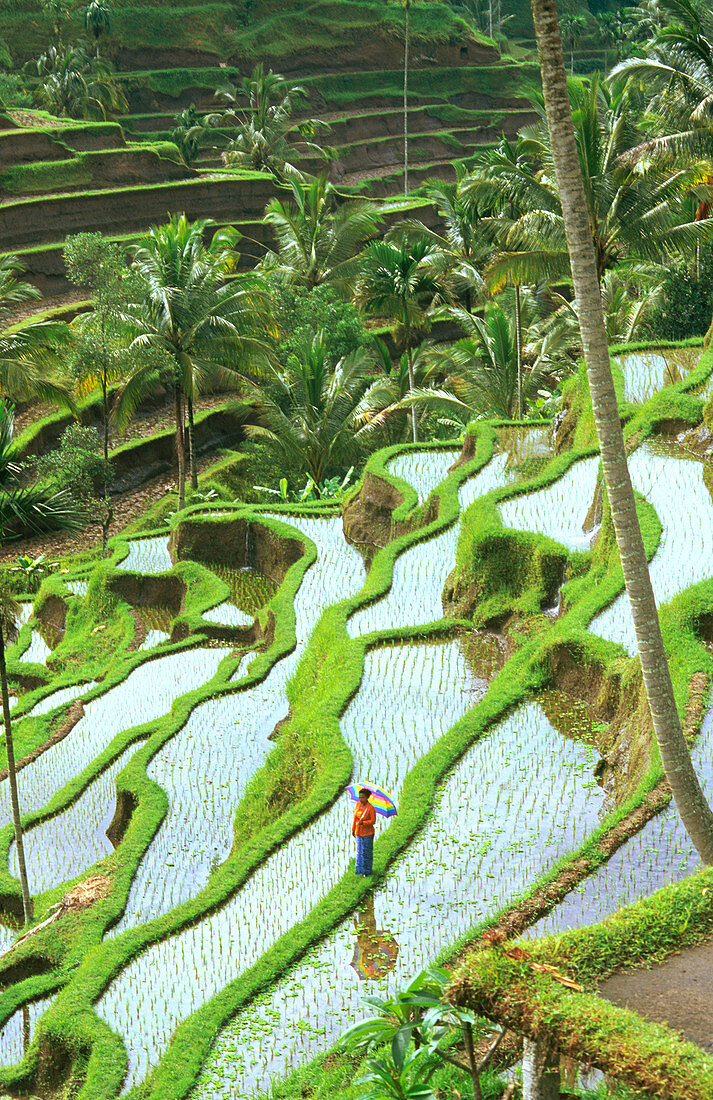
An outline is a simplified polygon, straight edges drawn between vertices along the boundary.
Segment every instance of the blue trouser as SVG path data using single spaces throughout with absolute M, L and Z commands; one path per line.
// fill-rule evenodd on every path
M 374 835 L 368 836 L 357 836 L 356 841 L 357 847 L 355 873 L 359 875 L 370 875 L 372 872 Z

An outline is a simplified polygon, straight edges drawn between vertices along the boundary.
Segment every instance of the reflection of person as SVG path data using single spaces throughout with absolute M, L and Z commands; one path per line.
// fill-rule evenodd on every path
M 357 849 L 355 871 L 357 875 L 369 876 L 372 872 L 373 856 L 374 826 L 376 818 L 376 811 L 369 801 L 371 791 L 367 788 L 361 788 L 358 793 L 359 801 L 355 810 L 352 826 L 352 834 L 356 839 Z
M 393 969 L 399 952 L 398 944 L 389 932 L 377 929 L 374 911 L 374 898 L 370 894 L 363 902 L 358 915 L 354 922 L 357 935 L 357 944 L 353 960 L 351 964 L 361 979 L 378 979 L 383 977 Z

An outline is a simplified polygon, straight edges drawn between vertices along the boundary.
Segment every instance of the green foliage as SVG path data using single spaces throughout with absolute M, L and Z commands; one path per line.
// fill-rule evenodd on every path
M 19 74 L 8 72 L 0 72 L 0 109 L 28 107 L 32 105 L 32 97 L 23 80 Z
M 178 147 L 186 165 L 191 166 L 198 156 L 206 130 L 193 102 L 188 107 L 184 109 L 175 116 L 175 125 L 171 133 L 171 139 Z
M 25 484 L 21 476 L 22 470 L 16 461 L 17 452 L 12 440 L 14 416 L 13 410 L 4 402 L 0 402 L 0 542 L 6 542 L 33 534 L 76 529 L 82 525 L 83 514 L 66 490 Z
M 38 477 L 47 481 L 57 489 L 66 491 L 77 507 L 85 512 L 87 518 L 95 517 L 100 504 L 104 484 L 111 480 L 110 470 L 106 469 L 101 450 L 101 440 L 95 428 L 74 424 L 65 429 L 57 446 L 36 458 L 35 465 Z
M 26 555 L 19 555 L 16 560 L 16 565 L 9 570 L 12 579 L 16 582 L 18 592 L 38 592 L 43 581 L 57 568 L 57 563 L 48 561 L 43 553 L 36 558 Z
M 350 302 L 346 301 L 328 284 L 311 288 L 274 279 L 273 283 L 275 300 L 273 310 L 273 316 L 281 335 L 276 347 L 276 352 L 282 365 L 286 367 L 293 357 L 298 359 L 306 345 L 310 344 L 320 330 L 323 334 L 325 354 L 330 361 L 335 362 L 368 343 L 368 335 L 358 312 Z
M 688 260 L 670 264 L 662 282 L 662 301 L 652 312 L 649 320 L 654 337 L 672 340 L 678 340 L 706 333 L 713 315 L 713 247 L 701 248 L 699 262 L 693 266 Z
M 38 59 L 36 66 L 41 81 L 36 90 L 37 102 L 57 117 L 96 119 L 106 119 L 112 115 L 126 111 L 128 104 L 122 89 L 115 77 L 113 69 L 109 62 L 90 54 L 86 43 L 80 41 L 64 48 L 60 44 L 52 47 Z

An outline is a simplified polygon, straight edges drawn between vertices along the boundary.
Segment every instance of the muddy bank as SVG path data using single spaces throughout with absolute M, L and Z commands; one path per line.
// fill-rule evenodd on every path
M 277 584 L 281 583 L 289 568 L 305 553 L 301 540 L 280 535 L 264 524 L 242 518 L 223 519 L 218 523 L 197 518 L 190 518 L 180 522 L 172 532 L 169 544 L 171 555 L 174 560 L 188 559 L 210 565 L 222 565 L 231 569 L 252 568 L 264 574 Z
M 438 504 L 436 500 L 430 500 L 424 508 L 419 508 L 416 515 L 412 512 L 406 520 L 394 521 L 393 514 L 404 502 L 403 494 L 384 477 L 366 470 L 360 492 L 344 506 L 342 519 L 344 535 L 347 541 L 358 548 L 364 555 L 368 566 L 377 550 L 385 546 L 395 538 L 433 522 L 438 516 Z

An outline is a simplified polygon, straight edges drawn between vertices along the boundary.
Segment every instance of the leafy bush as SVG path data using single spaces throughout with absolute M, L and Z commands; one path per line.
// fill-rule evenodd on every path
M 19 75 L 12 73 L 6 73 L 0 72 L 0 108 L 19 108 L 32 106 L 32 98 Z M 0 50 L 4 44 L 0 43 Z M 3 56 L 0 52 L 0 61 Z
M 283 365 L 287 364 L 290 357 L 300 354 L 303 348 L 310 343 L 319 330 L 323 330 L 325 337 L 325 355 L 328 360 L 336 362 L 351 351 L 368 343 L 368 334 L 356 309 L 352 304 L 341 299 L 335 291 L 326 286 L 317 287 L 311 290 L 297 286 L 292 286 L 277 282 L 275 286 L 276 309 L 275 316 L 282 334 L 278 350 L 278 354 Z
M 660 338 L 674 340 L 684 339 L 691 336 L 705 334 L 710 324 L 713 311 L 713 248 L 701 248 L 698 270 L 683 262 L 672 263 L 662 283 L 663 296 L 661 305 L 652 311 L 649 320 L 654 335 Z

